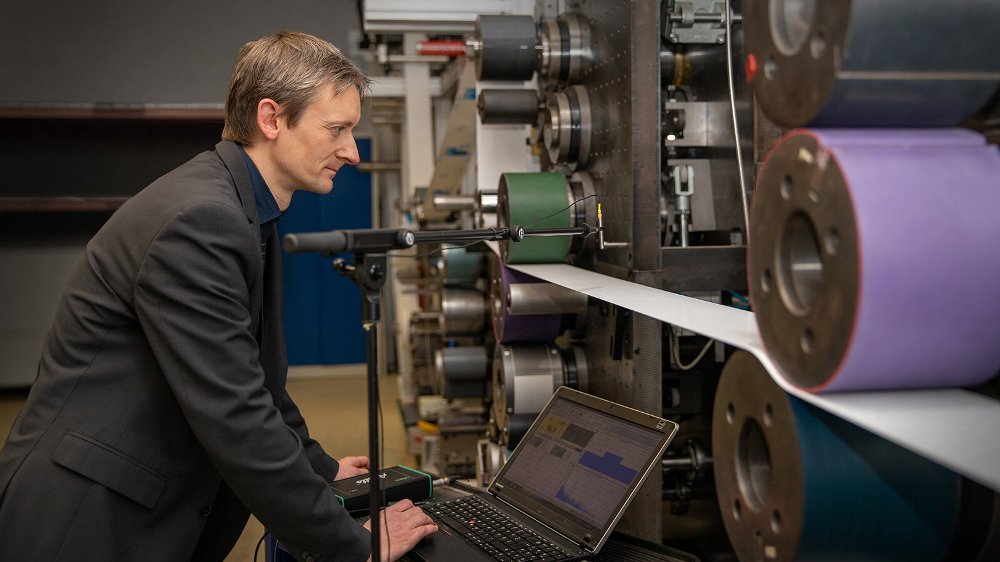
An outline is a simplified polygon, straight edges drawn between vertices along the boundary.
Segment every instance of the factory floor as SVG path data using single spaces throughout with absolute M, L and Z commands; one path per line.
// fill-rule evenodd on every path
M 364 365 L 342 367 L 294 367 L 289 370 L 288 392 L 299 406 L 312 435 L 334 457 L 349 455 L 367 455 L 367 387 Z M 406 435 L 397 404 L 397 379 L 393 376 L 381 378 L 380 385 L 382 404 L 384 436 L 383 466 L 402 464 L 416 467 L 414 458 L 408 453 Z M 27 396 L 27 391 L 3 390 L 0 394 L 0 442 L 5 441 L 8 433 Z M 239 541 L 225 562 L 251 562 L 254 558 L 254 548 L 263 533 L 262 525 L 252 517 Z M 262 551 L 258 556 L 258 561 L 263 562 L 265 557 Z

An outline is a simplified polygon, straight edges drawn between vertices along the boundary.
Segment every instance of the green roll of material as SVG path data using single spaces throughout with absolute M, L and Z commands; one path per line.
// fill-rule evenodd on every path
M 477 279 L 484 275 L 484 253 L 476 251 L 472 251 L 467 248 L 453 244 L 442 244 L 441 258 L 444 265 L 444 284 L 448 286 L 455 286 L 475 283 Z
M 570 203 L 566 178 L 560 173 L 546 172 L 542 173 L 506 173 L 501 176 L 499 187 L 498 220 L 501 227 L 519 226 L 535 228 L 567 228 L 571 226 L 571 214 L 567 207 Z M 501 241 L 501 253 L 506 264 L 527 263 L 546 263 L 563 262 L 568 255 L 571 241 L 569 236 L 542 236 L 538 237 L 528 237 L 519 242 Z

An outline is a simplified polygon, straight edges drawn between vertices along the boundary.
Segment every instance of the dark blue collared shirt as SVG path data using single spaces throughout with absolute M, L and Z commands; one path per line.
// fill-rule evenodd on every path
M 247 165 L 255 197 L 257 214 L 261 236 L 261 250 L 262 263 L 264 263 L 267 242 L 270 236 L 274 231 L 277 223 L 283 215 L 273 195 L 256 166 L 243 147 L 238 145 Z

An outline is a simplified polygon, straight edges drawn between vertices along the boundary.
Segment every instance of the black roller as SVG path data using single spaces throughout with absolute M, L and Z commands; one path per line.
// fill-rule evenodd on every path
M 475 33 L 480 46 L 476 64 L 477 79 L 482 80 L 500 80 L 525 81 L 531 79 L 538 65 L 538 60 L 536 47 L 538 43 L 537 30 L 533 18 L 529 16 L 482 15 L 477 19 Z
M 539 101 L 537 91 L 529 89 L 485 89 L 480 92 L 477 101 L 477 107 L 481 122 L 485 124 L 535 124 L 538 119 L 539 109 Z
M 995 0 L 964 0 L 945 3 L 935 0 L 859 0 L 839 2 L 815 0 L 748 0 L 743 20 L 746 36 L 747 66 L 761 110 L 771 119 L 783 127 L 919 127 L 955 125 L 982 108 L 1000 83 L 1000 38 L 996 25 L 1000 18 L 1000 3 Z

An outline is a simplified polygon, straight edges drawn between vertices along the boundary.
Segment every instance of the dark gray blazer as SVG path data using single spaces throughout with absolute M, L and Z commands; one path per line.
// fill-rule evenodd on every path
M 317 560 L 363 560 L 369 556 L 370 535 L 345 512 L 327 486 L 339 467 L 308 435 L 303 419 L 285 390 L 287 363 L 281 319 L 280 251 L 276 234 L 270 238 L 263 272 L 255 200 L 246 165 L 236 144 L 225 141 L 162 177 L 124 204 L 90 242 L 66 289 L 44 347 L 36 382 L 0 456 L 0 560 L 67 560 L 143 561 L 220 560 L 231 550 L 251 511 L 294 553 Z

